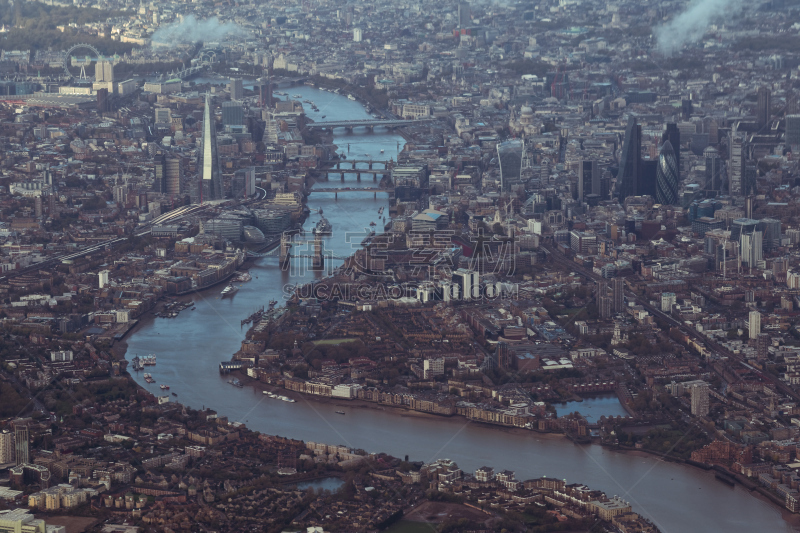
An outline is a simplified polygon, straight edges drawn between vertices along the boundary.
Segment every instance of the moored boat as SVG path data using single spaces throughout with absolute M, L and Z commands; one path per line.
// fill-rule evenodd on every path
M 231 296 L 237 292 L 240 289 L 232 284 L 230 284 L 224 288 L 221 292 L 221 296 L 224 298 L 227 296 Z

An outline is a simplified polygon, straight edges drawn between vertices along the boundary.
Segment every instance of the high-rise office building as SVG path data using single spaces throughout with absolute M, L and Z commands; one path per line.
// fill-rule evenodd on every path
M 29 430 L 27 425 L 17 424 L 15 427 L 15 461 L 16 465 L 25 464 L 29 463 Z
M 353 41 L 356 42 L 362 42 L 363 38 L 363 30 L 360 28 L 354 28 L 353 33 Z
M 15 444 L 15 434 L 7 430 L 0 431 L 0 465 L 11 463 L 16 461 Z
M 658 159 L 643 159 L 641 162 L 641 170 L 637 188 L 637 196 L 651 196 L 655 201 L 657 190 Z
M 229 102 L 223 102 L 222 107 L 222 114 L 223 124 L 225 127 L 238 126 L 244 125 L 244 112 L 242 104 L 233 100 Z
M 614 313 L 621 313 L 624 309 L 624 279 L 620 277 L 615 277 L 612 282 L 613 294 L 612 309 Z
M 730 238 L 731 242 L 739 242 L 741 234 L 749 234 L 756 230 L 758 225 L 758 221 L 748 218 L 739 218 L 733 220 L 730 227 L 731 233 Z
M 661 311 L 668 314 L 672 312 L 672 307 L 676 304 L 677 300 L 675 292 L 663 292 L 661 295 Z
M 637 122 L 636 117 L 630 117 L 627 126 L 621 154 L 619 171 L 617 179 L 620 203 L 629 196 L 636 196 L 640 194 L 640 183 L 642 170 L 641 147 L 641 127 Z
M 784 110 L 786 116 L 796 114 L 800 114 L 800 95 L 793 91 L 790 91 L 786 97 L 786 105 Z
M 611 317 L 613 310 L 613 299 L 609 294 L 608 282 L 604 281 L 597 282 L 596 295 L 596 299 L 599 318 L 603 319 L 607 319 Z
M 771 251 L 775 250 L 780 246 L 781 228 L 781 221 L 776 219 L 769 218 L 765 218 L 758 221 L 757 228 L 763 235 L 763 247 L 765 251 Z
M 707 383 L 693 383 L 690 390 L 691 400 L 691 413 L 695 416 L 706 416 L 709 411 L 709 388 Z
M 154 159 L 154 179 L 152 187 L 153 192 L 162 193 L 166 193 L 166 177 L 167 173 L 166 166 L 166 154 L 162 151 L 158 151 Z
M 662 146 L 659 156 L 657 172 L 656 191 L 656 202 L 663 205 L 676 205 L 678 201 L 679 173 L 675 154 L 672 145 L 668 139 Z
M 598 169 L 598 164 L 596 160 L 582 160 L 579 167 L 578 186 L 578 196 L 577 200 L 582 203 L 585 201 L 585 196 L 589 194 L 600 194 L 594 192 L 596 187 L 600 191 L 600 177 Z M 598 181 L 597 186 L 595 187 L 595 181 Z
M 183 161 L 181 157 L 178 157 L 163 151 L 158 151 L 154 159 L 154 166 L 155 176 L 152 191 L 173 196 L 180 195 L 183 191 L 182 181 L 183 175 Z
M 739 196 L 743 194 L 744 190 L 743 188 L 745 179 L 746 143 L 744 135 L 733 130 L 730 137 L 729 150 L 729 163 L 728 167 L 729 177 L 729 193 L 733 196 Z
M 232 78 L 229 83 L 229 89 L 231 100 L 243 100 L 243 82 L 241 78 Z
M 749 233 L 743 233 L 740 237 L 740 259 L 742 264 L 752 268 L 757 265 L 757 263 L 763 259 L 763 234 L 759 231 L 754 231 Z
M 239 169 L 235 172 L 232 180 L 231 189 L 232 197 L 237 198 L 246 197 L 255 194 L 255 168 L 253 167 L 243 169 Z
M 767 359 L 769 352 L 769 347 L 771 343 L 771 335 L 764 333 L 758 335 L 756 342 L 756 347 L 757 359 L 762 360 Z
M 479 298 L 480 294 L 479 275 L 477 271 L 463 268 L 461 268 L 453 272 L 451 281 L 459 286 L 461 295 L 463 300 L 469 300 Z
M 705 184 L 704 189 L 709 192 L 713 191 L 720 192 L 722 185 L 722 161 L 717 150 L 714 148 L 709 146 L 704 150 L 703 154 L 705 161 Z
M 201 145 L 198 151 L 198 168 L 200 169 L 198 189 L 198 202 L 223 199 L 222 174 L 218 156 L 216 136 L 216 125 L 211 115 L 209 98 L 207 95 L 205 104 Z
M 794 151 L 800 150 L 800 114 L 792 114 L 786 116 L 785 123 L 785 136 L 786 144 Z
M 101 114 L 107 112 L 111 111 L 111 101 L 109 97 L 109 89 L 104 87 L 102 88 L 96 88 L 96 108 L 97 112 Z
M 171 156 L 166 157 L 166 189 L 165 193 L 174 197 L 183 193 L 183 158 L 178 156 Z
M 511 351 L 507 342 L 501 341 L 497 343 L 495 354 L 495 359 L 498 367 L 504 370 L 511 369 L 512 365 L 511 356 Z
M 271 84 L 267 78 L 261 77 L 263 78 L 258 79 L 254 86 L 254 90 L 258 98 L 258 103 L 259 107 L 270 107 L 271 103 Z
M 524 149 L 524 144 L 522 140 L 514 139 L 497 144 L 497 149 L 499 164 L 501 187 L 501 191 L 509 191 L 513 185 L 521 183 L 521 172 Z
M 457 12 L 459 28 L 460 29 L 466 28 L 471 26 L 471 17 L 470 4 L 467 2 L 459 2 L 458 7 L 458 12 Z
M 769 124 L 771 117 L 771 92 L 769 88 L 765 87 L 760 87 L 757 92 L 756 122 L 759 129 L 765 128 Z
M 761 316 L 759 312 L 755 310 L 751 310 L 749 314 L 748 319 L 748 331 L 750 339 L 757 339 L 761 331 Z
M 114 82 L 114 74 L 113 63 L 106 61 L 98 61 L 95 65 L 95 82 Z
M 266 111 L 266 123 L 264 132 L 262 140 L 265 145 L 275 147 L 279 144 L 278 128 L 277 124 L 273 117 L 271 112 Z
M 669 141 L 674 151 L 679 177 L 682 169 L 681 164 L 680 145 L 681 147 L 681 132 L 676 123 L 668 123 L 664 132 L 662 135 L 662 144 L 667 141 Z

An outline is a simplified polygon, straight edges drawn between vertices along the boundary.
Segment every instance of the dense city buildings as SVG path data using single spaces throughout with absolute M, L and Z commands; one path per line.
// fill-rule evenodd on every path
M 730 6 L 722 25 L 708 3 L 435 3 L 335 2 L 141 3 L 13 2 L 4 7 L 0 61 L 0 518 L 0 531 L 402 531 L 419 526 L 442 531 L 600 530 L 611 532 L 781 530 L 800 509 L 800 171 L 796 154 L 800 148 L 800 11 L 790 3 L 766 3 L 738 18 Z M 646 489 L 646 507 L 626 499 Z M 563 480 L 584 475 L 596 488 Z

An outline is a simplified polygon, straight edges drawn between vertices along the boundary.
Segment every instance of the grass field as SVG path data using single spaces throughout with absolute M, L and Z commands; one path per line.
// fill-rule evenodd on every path
M 384 531 L 383 533 L 435 533 L 437 529 L 436 524 L 425 523 L 421 522 L 416 522 L 401 520 Z

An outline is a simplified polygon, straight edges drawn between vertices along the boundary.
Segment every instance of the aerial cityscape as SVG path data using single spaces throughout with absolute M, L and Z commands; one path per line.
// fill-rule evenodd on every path
M 792 153 L 800 148 L 800 4 L 783 0 L 558 1 L 363 2 L 316 0 L 269 2 L 133 2 L 126 0 L 0 0 L 0 533 L 299 532 L 454 533 L 549 531 L 628 533 L 800 531 L 800 166 Z

